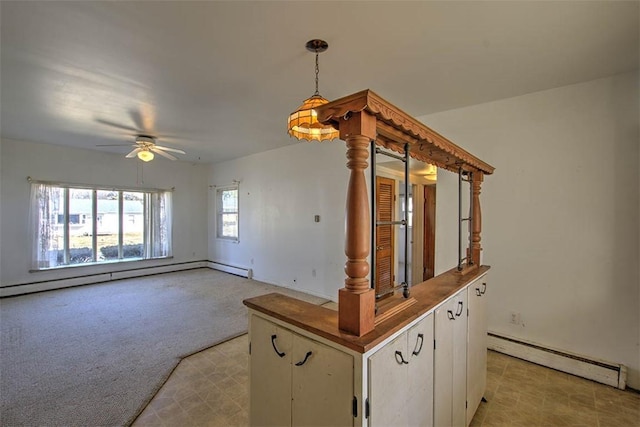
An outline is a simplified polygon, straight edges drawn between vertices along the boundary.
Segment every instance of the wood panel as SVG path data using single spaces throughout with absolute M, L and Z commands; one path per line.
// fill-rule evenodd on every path
M 375 289 L 377 299 L 386 298 L 393 295 L 394 283 L 395 279 L 394 274 L 394 225 L 376 225 L 376 249 L 375 256 L 376 278 Z M 395 196 L 395 180 L 382 177 L 376 177 L 376 222 L 389 222 L 394 220 Z

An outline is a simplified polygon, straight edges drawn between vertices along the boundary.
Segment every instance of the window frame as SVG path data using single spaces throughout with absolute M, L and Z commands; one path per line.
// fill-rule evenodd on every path
M 28 179 L 31 184 L 30 223 L 31 251 L 32 251 L 30 272 L 138 261 L 172 258 L 172 240 L 173 220 L 171 215 L 173 190 L 105 186 L 39 181 Z M 100 259 L 97 241 L 97 228 L 101 215 L 97 213 L 98 191 L 116 192 L 118 196 L 117 213 L 118 226 L 116 235 L 118 250 L 117 258 Z M 71 220 L 75 216 L 69 210 L 72 190 L 86 190 L 90 192 L 91 208 L 91 216 L 80 214 L 75 215 L 79 220 L 77 225 L 82 225 L 90 230 L 92 235 L 91 250 L 91 261 L 83 262 L 72 262 L 70 244 L 73 237 L 70 228 Z M 123 226 L 126 219 L 124 193 L 139 193 L 142 197 L 143 208 L 141 214 L 143 229 L 141 256 L 124 257 L 124 233 Z M 65 211 L 55 215 L 51 214 L 47 217 L 46 212 L 51 208 L 44 205 L 56 203 L 42 193 L 58 194 L 57 198 Z M 51 232 L 49 227 L 60 227 L 63 232 L 57 238 L 62 240 L 62 245 L 57 248 L 46 235 Z M 59 252 L 62 251 L 62 261 L 58 262 Z M 64 222 L 57 222 L 62 215 Z
M 229 242 L 238 243 L 240 234 L 240 198 L 239 183 L 232 183 L 234 184 L 216 187 L 215 205 L 216 211 L 216 239 Z M 228 236 L 223 234 L 224 228 L 223 215 L 235 215 L 236 219 L 236 231 L 235 236 Z M 236 192 L 236 199 L 235 210 L 231 210 L 225 211 L 223 205 L 223 192 L 234 191 Z

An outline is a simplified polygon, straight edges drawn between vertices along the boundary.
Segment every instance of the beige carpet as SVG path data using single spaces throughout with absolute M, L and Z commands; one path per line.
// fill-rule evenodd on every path
M 292 295 L 319 304 L 327 300 L 208 269 L 200 269 L 14 297 L 0 300 L 0 387 L 1 411 L 0 426 L 110 426 L 129 425 L 161 386 L 181 358 L 246 332 L 247 328 L 247 310 L 242 304 L 243 299 L 275 291 Z

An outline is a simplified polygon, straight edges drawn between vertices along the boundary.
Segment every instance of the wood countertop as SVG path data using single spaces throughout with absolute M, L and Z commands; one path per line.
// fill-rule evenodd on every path
M 396 315 L 377 325 L 374 330 L 364 336 L 358 337 L 339 330 L 338 325 L 338 312 L 277 293 L 272 293 L 244 300 L 243 302 L 247 307 L 270 316 L 317 335 L 358 352 L 365 353 L 390 336 L 435 307 L 462 288 L 489 270 L 490 266 L 482 266 L 464 275 L 458 274 L 455 268 L 438 276 L 411 287 L 411 297 L 415 298 L 417 302 Z

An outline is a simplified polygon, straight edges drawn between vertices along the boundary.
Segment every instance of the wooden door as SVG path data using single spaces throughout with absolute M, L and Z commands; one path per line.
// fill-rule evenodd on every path
M 375 279 L 375 293 L 378 298 L 385 298 L 393 295 L 394 283 L 395 279 L 394 272 L 394 225 L 377 225 L 376 230 L 376 239 L 375 266 L 376 270 Z M 395 189 L 395 180 L 382 177 L 376 177 L 376 222 L 387 222 L 394 221 Z
M 278 426 L 291 425 L 291 368 L 292 332 L 260 317 L 252 315 L 250 329 L 250 343 L 251 349 L 249 358 L 250 376 L 250 426 Z
M 435 259 L 435 230 L 436 208 L 436 185 L 424 186 L 424 225 L 423 276 L 423 280 L 427 280 L 434 277 L 435 273 L 434 269 Z
M 294 333 L 291 365 L 292 373 L 292 426 L 353 426 L 353 376 L 354 368 L 353 357 L 336 349 Z

